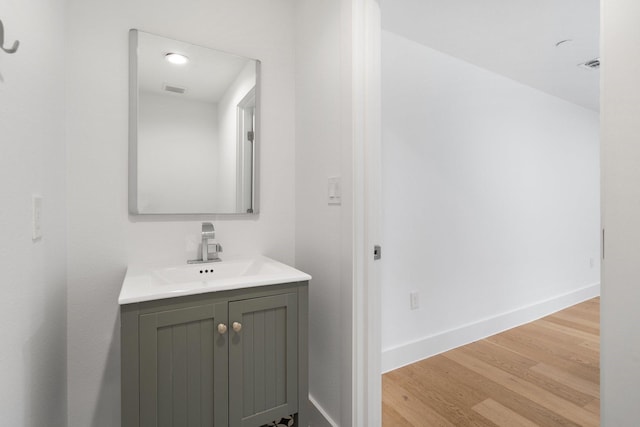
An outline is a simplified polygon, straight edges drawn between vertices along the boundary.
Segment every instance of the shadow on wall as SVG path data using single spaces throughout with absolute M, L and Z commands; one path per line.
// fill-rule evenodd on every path
M 120 407 L 121 385 L 120 374 L 121 370 L 120 359 L 120 316 L 118 314 L 113 325 L 110 344 L 97 398 L 97 404 L 95 409 L 91 427 L 108 427 L 119 426 L 121 422 L 121 412 Z M 119 305 L 117 309 L 119 313 Z
M 44 305 L 43 311 L 40 315 L 41 323 L 30 338 L 24 344 L 22 350 L 25 372 L 23 405 L 24 411 L 24 425 L 30 427 L 38 427 L 50 425 L 66 425 L 66 410 L 67 406 L 66 397 L 67 372 L 66 367 L 66 341 L 58 338 L 66 335 L 66 314 L 53 310 L 51 305 Z M 61 299 L 66 298 L 64 294 Z

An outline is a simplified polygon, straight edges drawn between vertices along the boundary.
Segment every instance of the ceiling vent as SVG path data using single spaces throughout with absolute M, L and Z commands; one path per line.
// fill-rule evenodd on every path
M 593 70 L 596 70 L 600 68 L 600 58 L 596 58 L 581 64 L 579 64 L 580 67 Z
M 186 92 L 186 88 L 177 86 L 170 85 L 168 84 L 164 84 L 163 89 L 166 91 L 175 93 L 179 94 L 183 94 Z

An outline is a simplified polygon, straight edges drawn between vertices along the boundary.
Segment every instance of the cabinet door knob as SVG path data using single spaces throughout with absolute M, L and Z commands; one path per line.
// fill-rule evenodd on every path
M 234 331 L 238 333 L 239 332 L 240 332 L 242 328 L 242 324 L 238 322 L 233 322 L 232 326 Z
M 219 334 L 224 335 L 227 331 L 227 327 L 224 323 L 220 323 L 217 327 Z

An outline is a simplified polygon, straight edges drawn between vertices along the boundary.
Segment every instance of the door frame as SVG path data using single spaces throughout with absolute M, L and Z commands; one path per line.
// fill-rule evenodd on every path
M 243 213 L 251 213 L 254 211 L 255 199 L 254 195 L 255 171 L 255 157 L 256 113 L 257 91 L 255 85 L 238 103 L 236 109 L 237 134 L 236 155 L 236 212 Z M 246 146 L 245 142 L 249 142 L 251 149 L 251 166 L 249 171 L 245 168 L 247 160 Z M 251 212 L 247 212 L 245 204 L 247 185 L 250 199 L 250 205 Z M 253 134 L 253 139 L 248 141 L 247 134 L 249 128 Z M 251 120 L 246 120 L 250 110 Z M 251 175 L 247 178 L 247 172 Z
M 352 417 L 352 426 L 371 427 L 380 426 L 382 413 L 380 295 L 380 262 L 373 259 L 374 245 L 381 244 L 381 80 L 381 16 L 379 0 L 352 0 L 352 98 L 354 206 L 353 230 L 354 238 L 353 272 L 352 399 L 353 406 Z

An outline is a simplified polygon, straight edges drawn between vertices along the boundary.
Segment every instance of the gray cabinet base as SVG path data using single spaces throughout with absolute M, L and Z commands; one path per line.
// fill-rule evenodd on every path
M 308 374 L 308 282 L 299 282 L 130 304 L 121 306 L 122 427 L 260 427 L 281 418 L 295 414 L 295 426 L 307 426 Z M 228 328 L 223 333 L 218 330 L 220 323 Z M 242 326 L 237 332 L 233 327 L 234 321 Z

